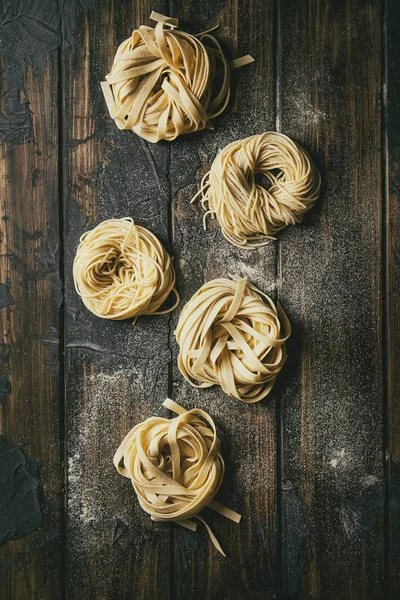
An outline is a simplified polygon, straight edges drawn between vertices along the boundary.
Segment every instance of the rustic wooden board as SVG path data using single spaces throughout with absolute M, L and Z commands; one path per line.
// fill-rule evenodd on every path
M 67 495 L 68 573 L 67 590 L 69 598 L 169 598 L 169 563 L 170 527 L 152 522 L 139 506 L 130 482 L 118 475 L 112 463 L 112 458 L 124 435 L 137 423 L 161 410 L 161 403 L 168 394 L 170 355 L 168 336 L 168 317 L 142 318 L 133 326 L 130 321 L 114 322 L 98 319 L 86 310 L 75 292 L 72 277 L 72 264 L 80 234 L 106 218 L 130 216 L 156 234 L 168 245 L 169 184 L 167 179 L 168 147 L 164 144 L 152 146 L 128 132 L 120 132 L 109 118 L 99 84 L 109 70 L 118 44 L 128 37 L 135 26 L 147 22 L 151 9 L 162 11 L 164 7 L 156 2 L 100 2 L 95 9 L 84 14 L 77 24 L 74 49 L 65 62 L 65 116 L 64 129 L 66 161 L 65 231 L 66 343 L 66 415 L 68 468 Z
M 60 327 L 59 310 L 62 296 L 59 274 L 58 153 L 58 70 L 56 53 L 49 54 L 58 44 L 58 23 L 57 6 L 33 7 L 27 3 L 17 12 L 10 7 L 5 21 L 1 23 L 0 36 L 2 48 L 0 86 L 0 323 L 0 505 L 0 588 L 0 598 L 24 600 L 28 598 L 55 599 L 60 597 L 61 576 L 60 563 L 60 536 L 61 494 L 59 427 L 60 393 L 58 336 Z
M 282 0 L 223 1 L 73 0 L 62 3 L 22 1 L 0 12 L 0 254 L 0 434 L 0 510 L 8 499 L 4 486 L 16 472 L 31 508 L 0 513 L 0 536 L 19 537 L 0 546 L 0 598 L 175 599 L 319 598 L 328 599 L 396 598 L 400 595 L 399 242 L 399 44 L 400 10 L 395 0 L 364 0 L 325 2 Z M 217 276 L 244 275 L 283 303 L 294 326 L 288 362 L 270 398 L 254 407 L 227 398 L 217 387 L 203 392 L 190 387 L 177 370 L 174 331 L 180 311 L 161 317 L 142 317 L 136 324 L 98 320 L 83 307 L 72 285 L 72 263 L 80 235 L 105 218 L 130 216 L 157 234 L 174 256 L 183 303 L 205 282 Z M 250 52 L 257 62 L 233 74 L 233 98 L 227 112 L 214 122 L 215 132 L 206 131 L 155 146 L 117 128 L 108 116 L 99 83 L 110 68 L 118 44 L 139 24 L 148 24 L 151 9 L 180 18 L 182 28 L 195 33 L 220 23 L 216 34 L 231 59 Z M 136 423 L 153 414 L 168 414 L 160 405 L 167 394 L 186 407 L 204 407 L 216 420 L 228 469 L 219 499 L 244 515 L 240 527 L 212 513 L 206 516 L 228 557 L 218 556 L 201 525 L 196 534 L 175 526 L 154 524 L 140 508 L 130 484 L 115 472 L 111 459 L 124 434 Z M 232 140 L 274 128 L 292 136 L 310 151 L 323 175 L 323 196 L 302 224 L 281 233 L 278 241 L 257 252 L 240 251 L 227 244 L 214 222 L 203 232 L 201 206 L 188 204 L 218 150 Z
M 283 394 L 282 417 L 282 538 L 284 592 L 286 597 L 319 598 L 382 598 L 384 591 L 384 540 L 383 533 L 384 489 L 382 387 L 381 180 L 381 13 L 378 1 L 323 3 L 287 1 L 280 2 L 280 128 L 311 151 L 323 174 L 324 186 L 322 198 L 300 227 L 288 229 L 280 238 L 280 285 L 282 299 L 293 321 L 292 357 Z
M 275 294 L 275 267 L 276 255 L 274 245 L 254 252 L 234 248 L 223 237 L 215 223 L 210 222 L 208 231 L 204 232 L 202 226 L 203 213 L 200 204 L 189 205 L 203 174 L 210 168 L 216 153 L 231 141 L 274 128 L 274 99 L 273 2 L 265 2 L 256 6 L 250 2 L 233 3 L 207 2 L 207 9 L 195 2 L 173 2 L 172 7 L 173 16 L 179 16 L 183 27 L 196 34 L 220 23 L 220 27 L 215 33 L 232 59 L 249 52 L 257 61 L 234 75 L 234 95 L 228 112 L 214 122 L 215 130 L 180 139 L 171 145 L 170 176 L 173 205 L 173 246 L 182 301 L 186 302 L 205 281 L 234 274 L 247 277 L 267 293 Z M 274 596 L 277 587 L 276 564 L 276 441 L 275 420 L 276 392 L 259 405 L 249 406 L 229 398 L 217 387 L 206 390 L 195 390 L 183 379 L 176 365 L 177 349 L 175 339 L 171 331 L 171 346 L 174 352 L 173 375 L 173 397 L 187 408 L 198 406 L 208 411 L 216 421 L 227 463 L 227 470 L 221 500 L 242 514 L 240 527 L 210 513 L 208 519 L 227 555 L 227 560 L 216 554 L 203 529 L 199 528 L 197 534 L 174 529 L 174 581 L 176 598 L 265 598 Z M 173 330 L 179 314 L 173 314 Z
M 385 76 L 386 94 L 384 98 L 386 110 L 385 117 L 385 135 L 384 145 L 385 171 L 384 176 L 386 240 L 386 315 L 387 336 L 386 340 L 387 364 L 387 390 L 388 396 L 387 417 L 387 432 L 388 496 L 388 552 L 387 556 L 388 582 L 388 596 L 394 599 L 400 596 L 400 403 L 400 252 L 400 241 L 399 237 L 400 223 L 400 191 L 399 187 L 400 167 L 400 146 L 399 142 L 400 122 L 400 82 L 398 72 L 400 61 L 400 45 L 399 41 L 400 21 L 400 7 L 397 1 L 388 1 L 385 25 Z

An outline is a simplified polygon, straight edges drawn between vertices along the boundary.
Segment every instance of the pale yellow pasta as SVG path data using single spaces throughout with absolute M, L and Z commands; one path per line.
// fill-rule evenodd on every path
M 169 255 L 154 234 L 143 227 L 137 226 L 130 217 L 104 221 L 92 230 L 85 233 L 81 236 L 73 267 L 73 273 L 76 290 L 87 308 L 98 317 L 116 320 L 135 318 L 141 315 L 164 314 L 173 310 L 179 304 L 179 295 L 175 288 L 175 272 Z M 174 305 L 164 310 L 159 309 L 171 293 L 175 295 Z
M 245 279 L 233 278 L 231 279 L 215 279 L 204 284 L 183 307 L 175 333 L 180 349 L 178 360 L 179 369 L 183 375 L 194 387 L 205 388 L 219 384 L 225 393 L 246 403 L 258 402 L 269 394 L 286 359 L 285 343 L 291 332 L 289 321 L 281 306 L 276 307 L 273 301 Z
M 222 113 L 228 104 L 230 96 L 230 70 L 253 61 L 252 57 L 243 57 L 230 66 L 217 40 L 207 32 L 194 36 L 175 29 L 179 21 L 153 12 L 151 18 L 158 22 L 155 29 L 143 25 L 133 31 L 132 36 L 121 44 L 117 51 L 111 71 L 102 84 L 103 91 L 110 115 L 120 129 L 131 130 L 143 138 L 151 142 L 157 142 L 162 139 L 170 141 L 182 134 L 186 134 L 205 128 L 213 129 L 210 120 Z
M 203 178 L 201 188 L 192 201 L 200 196 L 205 213 L 204 218 L 204 225 L 206 229 L 206 218 L 210 215 L 218 220 L 224 237 L 234 246 L 251 249 L 268 244 L 276 233 L 288 225 L 299 223 L 306 212 L 313 206 L 319 195 L 321 180 L 319 172 L 313 164 L 307 152 L 287 136 L 276 132 L 268 132 L 233 142 L 224 148 L 216 157 L 209 172 Z M 256 175 L 264 175 L 266 185 L 256 179 Z
M 213 500 L 219 489 L 223 479 L 225 467 L 220 448 L 220 443 L 213 420 L 207 413 L 199 409 L 186 410 L 168 398 L 162 405 L 178 414 L 174 419 L 152 417 L 137 425 L 127 434 L 114 456 L 114 464 L 119 473 L 131 481 L 140 504 L 144 511 L 148 513 L 153 521 L 166 522 L 174 522 L 195 532 L 196 524 L 192 519 L 197 519 L 204 524 L 215 547 L 225 556 L 221 547 L 208 525 L 200 514 L 206 506 L 239 524 L 240 515 Z

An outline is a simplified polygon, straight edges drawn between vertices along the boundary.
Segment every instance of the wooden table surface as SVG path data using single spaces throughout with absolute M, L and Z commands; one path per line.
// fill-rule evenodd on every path
M 8 599 L 254 599 L 285 598 L 358 599 L 400 598 L 400 237 L 400 78 L 400 5 L 398 0 L 215 0 L 202 1 L 116 0 L 5 0 L 0 3 L 0 224 L 0 418 L 0 598 Z M 159 236 L 174 257 L 183 303 L 207 280 L 231 274 L 243 275 L 282 302 L 293 324 L 288 363 L 267 400 L 249 407 L 225 396 L 220 389 L 195 390 L 184 381 L 176 366 L 177 347 L 173 333 L 179 314 L 140 318 L 136 324 L 99 320 L 84 308 L 73 287 L 72 263 L 80 235 L 105 218 L 130 216 Z M 180 18 L 182 29 L 196 33 L 219 23 L 217 34 L 230 58 L 252 53 L 256 62 L 234 74 L 233 98 L 226 113 L 215 121 L 215 130 L 184 136 L 174 142 L 153 145 L 128 132 L 119 131 L 108 115 L 99 84 L 110 68 L 117 47 L 139 24 L 148 24 L 151 9 Z M 217 423 L 228 468 L 219 499 L 243 515 L 240 527 L 213 514 L 208 519 L 228 557 L 218 556 L 202 526 L 196 534 L 173 525 L 156 524 L 140 509 L 131 485 L 114 471 L 112 455 L 129 428 L 150 415 L 168 415 L 160 404 L 168 395 L 187 407 L 207 409 Z M 290 227 L 267 247 L 250 253 L 227 244 L 214 222 L 203 232 L 201 206 L 188 204 L 218 151 L 230 141 L 268 130 L 285 132 L 309 150 L 323 177 L 322 197 L 300 226 Z

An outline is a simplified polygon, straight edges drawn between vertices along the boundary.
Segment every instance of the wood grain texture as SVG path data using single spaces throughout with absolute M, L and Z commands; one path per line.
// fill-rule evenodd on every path
M 199 203 L 190 206 L 190 200 L 197 190 L 201 177 L 210 167 L 217 152 L 230 142 L 274 127 L 274 107 L 273 2 L 264 2 L 256 5 L 250 2 L 208 2 L 205 7 L 194 2 L 175 2 L 171 5 L 173 16 L 179 17 L 181 27 L 195 34 L 220 23 L 215 35 L 222 43 L 229 57 L 234 58 L 250 53 L 257 61 L 233 76 L 233 97 L 228 111 L 214 122 L 215 131 L 206 131 L 190 136 L 185 136 L 171 144 L 170 169 L 171 194 L 173 201 L 173 246 L 182 301 L 186 302 L 205 281 L 234 274 L 246 277 L 267 293 L 275 294 L 275 245 L 253 252 L 236 249 L 224 239 L 216 223 L 209 220 L 208 230 L 204 231 L 202 225 L 203 212 Z M 174 528 L 174 589 L 176 598 L 272 598 L 276 592 L 276 446 L 275 415 L 276 391 L 265 401 L 257 405 L 245 405 L 226 396 L 218 386 L 203 391 L 193 388 L 183 379 L 176 365 L 177 349 L 175 338 L 171 334 L 171 345 L 174 354 L 173 371 L 173 398 L 188 408 L 197 406 L 206 410 L 215 419 L 222 442 L 223 455 L 227 463 L 225 482 L 219 496 L 224 503 L 243 515 L 239 527 L 211 513 L 207 518 L 227 555 L 226 559 L 218 555 L 200 526 L 196 534 Z M 173 314 L 172 321 L 175 329 L 178 314 Z
M 0 430 L 14 450 L 4 454 L 2 445 L 0 484 L 2 500 L 8 498 L 0 511 L 1 531 L 11 531 L 7 541 L 0 548 L 0 598 L 23 600 L 28 598 L 55 599 L 60 597 L 61 576 L 60 559 L 60 539 L 61 491 L 59 434 L 59 354 L 58 341 L 61 288 L 59 273 L 58 160 L 58 78 L 57 53 L 48 54 L 50 48 L 44 43 L 39 49 L 28 35 L 29 7 L 20 7 L 20 31 L 11 10 L 8 15 L 8 22 L 18 36 L 12 37 L 6 23 L 0 30 L 0 41 L 3 47 L 1 80 L 0 159 L 0 284 L 2 295 L 0 305 L 1 342 L 0 347 Z M 50 37 L 57 37 L 57 12 L 49 8 L 46 15 L 39 14 Z M 27 47 L 32 54 L 25 54 Z
M 382 388 L 381 182 L 381 11 L 379 2 L 296 2 L 289 0 L 280 2 L 280 98 L 279 113 L 281 130 L 310 150 L 323 174 L 324 186 L 322 197 L 300 227 L 290 228 L 281 235 L 280 256 L 281 297 L 293 320 L 294 331 L 288 381 L 283 393 L 282 420 L 282 520 L 283 583 L 285 597 L 351 599 L 382 598 L 384 593 L 383 515 L 384 511 L 384 486 Z
M 139 224 L 148 228 L 168 245 L 168 182 L 167 178 L 168 148 L 163 144 L 153 146 L 128 132 L 120 132 L 108 116 L 100 85 L 111 66 L 118 45 L 131 34 L 133 28 L 148 21 L 151 9 L 163 11 L 163 6 L 156 2 L 99 2 L 95 10 L 90 10 L 79 19 L 75 33 L 75 48 L 65 64 L 66 209 L 66 379 L 68 479 L 67 484 L 68 579 L 67 588 L 69 598 L 169 598 L 169 556 L 170 530 L 168 526 L 153 523 L 139 506 L 130 482 L 118 475 L 112 463 L 113 455 L 126 433 L 137 423 L 150 416 L 162 412 L 161 403 L 167 395 L 170 354 L 168 335 L 168 316 L 140 318 L 134 327 L 131 321 L 115 322 L 98 319 L 84 308 L 74 289 L 72 277 L 72 263 L 80 236 L 87 229 L 107 218 L 131 216 Z
M 387 450 L 388 478 L 388 566 L 388 590 L 390 598 L 397 598 L 400 594 L 400 301 L 400 241 L 399 237 L 400 223 L 400 145 L 399 141 L 400 127 L 400 82 L 398 73 L 400 57 L 399 33 L 400 29 L 400 5 L 390 0 L 387 4 L 387 11 L 384 30 L 385 38 L 385 80 L 384 97 L 386 110 L 385 117 L 385 128 L 386 134 L 385 143 L 386 241 L 386 270 L 387 348 L 387 381 L 388 403 L 386 416 L 388 429 Z
M 20 492 L 4 492 L 4 483 L 23 473 L 41 504 L 14 517 L 18 522 L 27 518 L 21 534 L 0 546 L 0 598 L 11 599 L 210 600 L 285 599 L 397 599 L 400 595 L 400 252 L 399 223 L 400 9 L 397 0 L 242 0 L 153 0 L 24 0 L 3 3 L 0 12 L 0 477 L 0 537 L 19 528 L 1 513 L 5 497 L 13 502 Z M 181 308 L 171 315 L 140 318 L 136 324 L 99 320 L 85 309 L 73 287 L 72 264 L 81 234 L 105 218 L 130 216 L 156 234 L 174 257 L 183 303 L 207 280 L 232 274 L 245 276 L 283 304 L 293 325 L 288 361 L 269 399 L 250 407 L 225 396 L 220 389 L 195 390 L 182 378 L 176 365 L 178 350 L 173 334 Z M 220 23 L 215 33 L 230 59 L 250 52 L 257 62 L 233 73 L 232 97 L 228 110 L 214 122 L 215 130 L 184 136 L 171 143 L 150 144 L 128 132 L 120 132 L 109 117 L 99 85 L 110 68 L 117 47 L 139 24 L 150 24 L 151 9 L 179 18 L 181 28 L 194 34 Z M 240 526 L 208 511 L 206 517 L 228 557 L 218 555 L 200 523 L 196 534 L 174 525 L 154 524 L 139 506 L 130 482 L 119 477 L 112 464 L 113 453 L 128 430 L 148 416 L 169 414 L 160 405 L 167 395 L 189 409 L 195 406 L 207 410 L 216 422 L 226 463 L 226 477 L 217 499 L 243 514 Z M 234 140 L 275 128 L 291 136 L 310 151 L 323 176 L 323 195 L 301 225 L 280 232 L 278 241 L 254 252 L 238 250 L 225 241 L 215 221 L 203 232 L 201 206 L 189 203 L 219 149 Z

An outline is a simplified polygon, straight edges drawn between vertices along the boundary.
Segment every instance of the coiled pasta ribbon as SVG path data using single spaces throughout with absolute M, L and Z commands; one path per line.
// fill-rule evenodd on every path
M 225 556 L 221 546 L 204 519 L 200 514 L 204 508 L 208 507 L 237 523 L 240 521 L 240 515 L 213 500 L 219 489 L 224 475 L 225 466 L 220 450 L 220 443 L 213 420 L 205 411 L 198 409 L 186 410 L 168 398 L 162 405 L 178 414 L 174 419 L 152 417 L 137 425 L 127 434 L 114 456 L 114 465 L 121 475 L 130 479 L 142 508 L 150 515 L 153 521 L 166 522 L 172 521 L 195 532 L 197 526 L 193 518 L 201 521 L 205 526 L 212 542 L 219 552 Z
M 175 286 L 175 272 L 169 255 L 154 234 L 143 227 L 137 226 L 131 218 L 106 220 L 81 236 L 73 267 L 75 288 L 87 308 L 98 317 L 116 320 L 135 318 L 141 315 L 162 314 L 170 312 L 178 305 L 180 298 Z M 172 291 L 175 297 L 175 301 L 172 307 L 162 310 L 160 308 Z
M 245 279 L 237 278 L 231 280 L 222 278 L 210 281 L 204 284 L 183 307 L 175 333 L 180 349 L 178 360 L 179 369 L 183 375 L 194 387 L 205 388 L 215 385 L 220 385 L 224 392 L 230 396 L 247 403 L 254 403 L 260 401 L 270 393 L 276 378 L 286 360 L 285 343 L 291 332 L 290 323 L 281 306 L 276 307 L 272 300 Z
M 319 172 L 313 164 L 307 152 L 287 136 L 276 132 L 267 132 L 234 142 L 225 147 L 216 157 L 209 172 L 203 178 L 201 188 L 192 201 L 200 196 L 205 213 L 203 222 L 206 229 L 206 219 L 209 215 L 217 219 L 225 238 L 234 246 L 251 249 L 268 244 L 277 232 L 288 225 L 300 222 L 304 214 L 313 206 L 319 195 L 321 180 Z M 257 175 L 264 175 L 266 186 L 257 180 Z
M 121 44 L 117 51 L 111 71 L 101 85 L 110 115 L 120 129 L 131 130 L 149 142 L 157 142 L 162 139 L 170 141 L 181 135 L 212 127 L 210 120 L 222 113 L 228 104 L 230 96 L 230 70 L 254 61 L 250 56 L 242 57 L 229 64 L 217 40 L 208 31 L 196 36 L 175 29 L 178 25 L 178 19 L 174 19 L 152 12 L 150 19 L 158 21 L 155 29 L 143 25 L 133 31 L 132 36 Z

